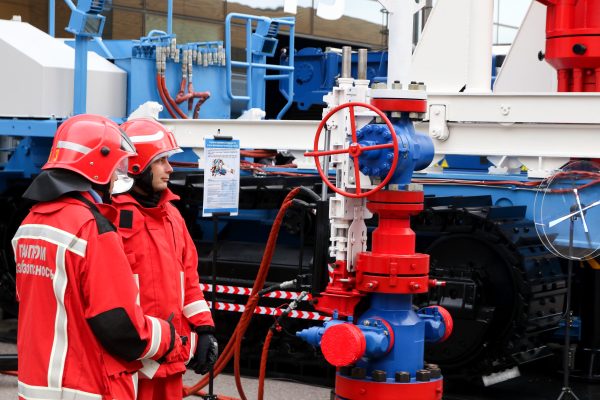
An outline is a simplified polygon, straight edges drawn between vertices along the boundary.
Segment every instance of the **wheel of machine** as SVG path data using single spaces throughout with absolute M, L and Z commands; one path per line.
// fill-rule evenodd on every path
M 430 292 L 424 305 L 439 304 L 449 311 L 454 321 L 454 333 L 443 343 L 429 346 L 426 351 L 426 361 L 441 365 L 445 375 L 480 376 L 551 354 L 545 347 L 545 336 L 558 327 L 565 294 L 565 277 L 559 260 L 545 249 L 537 237 L 532 222 L 524 218 L 524 207 L 492 207 L 490 199 L 482 199 L 480 206 L 465 208 L 446 206 L 429 207 L 412 222 L 418 238 L 418 250 L 430 255 L 431 263 L 430 277 L 446 281 L 446 286 L 434 289 Z M 438 197 L 434 202 L 441 203 Z

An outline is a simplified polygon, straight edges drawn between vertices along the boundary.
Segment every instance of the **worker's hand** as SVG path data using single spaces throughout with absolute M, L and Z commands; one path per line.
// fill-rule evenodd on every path
M 211 326 L 200 326 L 195 328 L 196 333 L 198 334 L 198 338 L 196 350 L 194 356 L 188 365 L 191 368 L 198 374 L 206 374 L 215 363 L 218 356 L 218 344 L 216 339 L 213 334 L 215 328 Z
M 158 361 L 161 364 L 180 360 L 182 356 L 184 347 L 187 341 L 187 337 L 181 337 L 176 331 L 172 321 L 174 315 L 172 312 L 168 319 L 165 321 L 168 322 L 170 329 L 170 336 L 171 338 L 168 350 Z

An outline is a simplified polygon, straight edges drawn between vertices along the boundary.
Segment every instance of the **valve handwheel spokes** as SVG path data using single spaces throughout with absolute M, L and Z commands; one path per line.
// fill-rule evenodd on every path
M 347 197 L 356 198 L 361 198 L 366 197 L 375 193 L 382 189 L 390 180 L 394 174 L 398 161 L 398 140 L 391 122 L 383 112 L 371 104 L 359 102 L 350 102 L 338 106 L 332 109 L 322 120 L 317 129 L 314 144 L 314 151 L 303 154 L 306 156 L 314 156 L 316 167 L 324 183 L 335 192 Z M 367 191 L 362 191 L 360 184 L 360 180 L 359 157 L 365 152 L 383 149 L 392 148 L 394 156 L 389 172 L 381 182 L 374 188 Z M 357 137 L 356 126 L 355 107 L 361 107 L 366 108 L 376 113 L 386 124 L 391 134 L 391 142 L 387 143 L 368 146 L 361 146 Z M 352 140 L 349 146 L 346 148 L 334 150 L 319 150 L 319 142 L 323 129 L 326 125 L 327 121 L 336 113 L 346 108 L 349 108 Z M 344 154 L 347 153 L 353 158 L 356 193 L 349 192 L 341 189 L 332 184 L 328 178 L 328 174 L 323 170 L 319 158 L 328 155 Z M 325 166 L 325 170 L 328 171 L 328 166 Z

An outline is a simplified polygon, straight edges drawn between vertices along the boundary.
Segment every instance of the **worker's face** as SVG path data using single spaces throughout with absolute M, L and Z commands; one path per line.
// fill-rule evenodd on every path
M 155 192 L 160 192 L 167 189 L 169 179 L 170 175 L 173 171 L 173 169 L 168 161 L 167 157 L 163 157 L 156 160 L 151 164 L 151 169 L 153 177 L 152 182 L 152 187 Z

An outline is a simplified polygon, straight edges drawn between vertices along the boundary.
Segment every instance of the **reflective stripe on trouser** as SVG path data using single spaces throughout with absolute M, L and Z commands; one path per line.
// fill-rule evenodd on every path
M 52 388 L 28 385 L 19 381 L 18 384 L 18 396 L 27 400 L 36 400 L 40 399 L 53 400 L 101 400 L 102 396 L 101 395 L 68 388 Z

